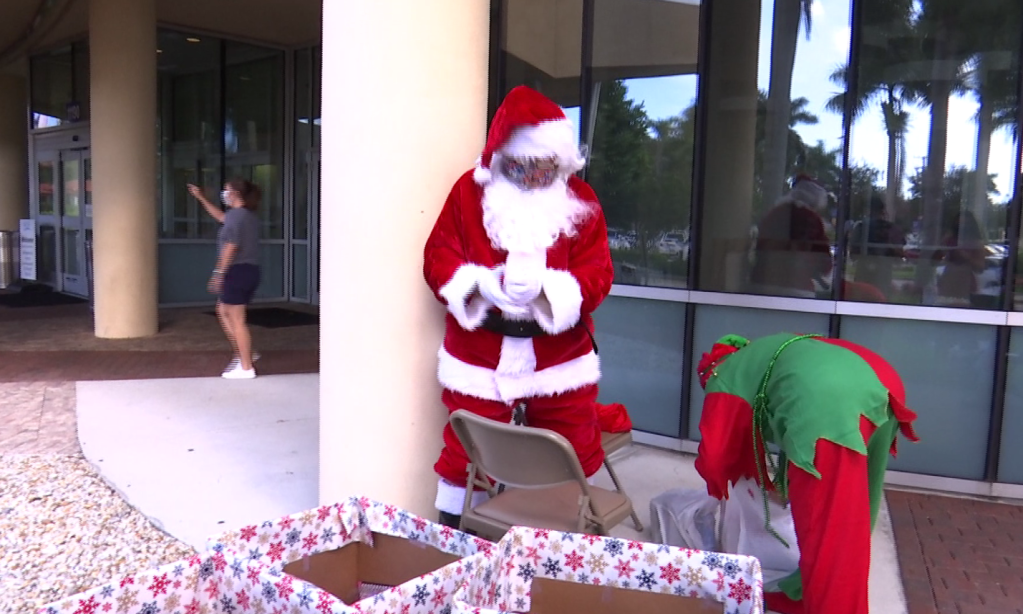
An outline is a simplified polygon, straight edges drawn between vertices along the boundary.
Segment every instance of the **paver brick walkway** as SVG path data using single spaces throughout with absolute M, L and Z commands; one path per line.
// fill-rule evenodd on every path
M 887 496 L 910 614 L 1023 614 L 1023 507 L 1009 504 L 889 490 Z

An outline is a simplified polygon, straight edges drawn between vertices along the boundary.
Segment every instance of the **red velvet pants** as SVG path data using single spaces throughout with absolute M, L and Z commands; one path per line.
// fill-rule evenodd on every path
M 868 472 L 868 457 L 825 440 L 818 440 L 814 463 L 822 477 L 818 478 L 789 463 L 788 469 L 789 497 L 800 554 L 799 568 L 802 579 L 803 592 L 802 601 L 793 601 L 783 593 L 765 593 L 766 608 L 785 614 L 868 614 L 868 589 L 872 524 Z M 877 428 L 863 417 L 860 426 L 866 443 Z
M 529 426 L 553 430 L 566 438 L 574 448 L 586 475 L 591 476 L 598 471 L 604 460 L 604 454 L 597 417 L 596 404 L 598 389 L 597 385 L 589 385 L 582 388 L 553 396 L 526 399 L 526 421 Z M 443 438 L 445 446 L 434 468 L 438 475 L 452 484 L 465 487 L 467 480 L 467 466 L 470 461 L 449 423 L 444 429 Z M 480 399 L 445 389 L 441 398 L 450 413 L 462 408 L 483 417 L 506 423 L 511 421 L 512 407 L 502 402 Z

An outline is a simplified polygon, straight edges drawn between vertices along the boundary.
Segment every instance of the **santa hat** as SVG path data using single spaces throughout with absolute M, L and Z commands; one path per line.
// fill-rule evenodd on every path
M 828 199 L 828 193 L 826 189 L 810 177 L 806 175 L 801 175 L 796 178 L 792 189 L 785 198 L 801 206 L 807 207 L 814 210 L 822 210 L 827 207 Z
M 510 155 L 526 157 L 539 157 L 556 156 L 562 171 L 567 175 L 577 172 L 586 164 L 576 140 L 578 134 L 560 106 L 542 94 L 526 86 L 519 86 L 511 90 L 498 109 L 491 124 L 486 144 L 474 170 L 474 180 L 482 186 L 492 179 L 491 167 L 495 157 L 503 153 Z

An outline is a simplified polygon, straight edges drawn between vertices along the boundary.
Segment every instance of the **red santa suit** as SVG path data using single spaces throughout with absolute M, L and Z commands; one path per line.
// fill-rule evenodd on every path
M 439 353 L 438 377 L 443 387 L 443 402 L 450 412 L 462 408 L 498 421 L 510 422 L 512 407 L 524 401 L 529 425 L 557 431 L 571 442 L 588 477 L 597 471 L 603 462 L 596 403 L 600 366 L 592 341 L 592 314 L 610 291 L 613 275 L 605 219 L 591 187 L 574 175 L 585 164 L 576 142 L 576 132 L 558 105 L 531 89 L 519 86 L 510 92 L 494 117 L 483 154 L 474 170 L 464 173 L 453 187 L 425 247 L 424 276 L 430 288 L 447 308 L 445 338 Z M 435 466 L 440 479 L 436 504 L 440 512 L 461 515 L 465 492 L 467 456 L 449 425 L 444 430 L 444 448 Z M 504 161 L 523 158 L 556 159 L 557 177 L 549 187 L 522 190 L 502 173 Z

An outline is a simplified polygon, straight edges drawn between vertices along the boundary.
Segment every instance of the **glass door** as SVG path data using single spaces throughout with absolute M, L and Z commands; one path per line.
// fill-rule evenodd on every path
M 60 243 L 57 239 L 60 228 L 59 179 L 60 155 L 58 151 L 37 152 L 35 163 L 34 174 L 35 207 L 33 212 L 37 223 L 36 281 L 60 289 L 60 282 L 58 273 L 59 251 Z
M 319 305 L 320 271 L 320 256 L 319 252 L 320 234 L 320 151 L 311 152 L 309 168 L 310 172 L 309 187 L 309 217 L 311 229 L 310 236 L 310 246 L 309 265 L 312 273 L 310 277 L 310 292 L 311 304 Z
M 61 288 L 64 292 L 84 297 L 89 297 L 89 284 L 88 277 L 89 269 L 86 265 L 86 242 L 91 240 L 91 215 L 92 211 L 91 194 L 91 161 L 88 150 L 62 150 L 60 154 L 60 188 L 57 200 L 61 210 L 60 223 L 60 264 Z

